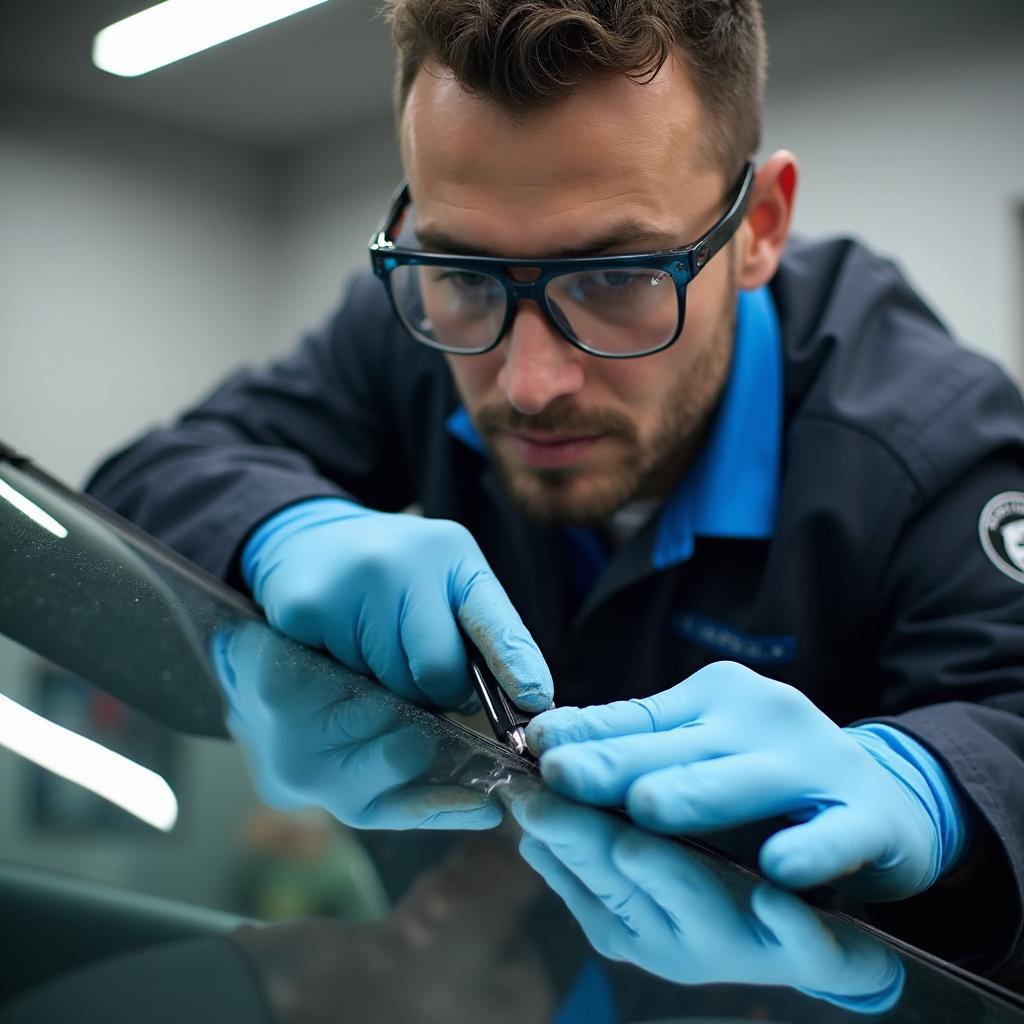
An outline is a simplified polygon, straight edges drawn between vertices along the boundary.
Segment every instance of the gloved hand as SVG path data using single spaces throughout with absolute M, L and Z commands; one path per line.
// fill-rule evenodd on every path
M 749 895 L 741 890 L 733 895 L 716 876 L 712 857 L 640 831 L 604 813 L 569 803 L 549 793 L 533 792 L 512 801 L 510 810 L 525 832 L 519 852 L 563 900 L 597 951 L 608 958 L 628 961 L 656 975 L 681 984 L 733 983 L 788 986 L 858 1013 L 882 1013 L 894 1006 L 902 993 L 905 971 L 893 952 L 865 932 L 817 912 L 792 895 L 767 883 L 758 884 Z
M 242 575 L 273 626 L 309 646 L 324 648 L 355 671 L 371 675 L 411 701 L 458 709 L 472 699 L 464 647 L 456 623 L 461 623 L 512 700 L 526 711 L 538 711 L 551 705 L 553 687 L 550 670 L 469 532 L 455 522 L 376 512 L 342 499 L 324 497 L 292 505 L 257 527 L 242 554 Z
M 638 824 L 659 831 L 697 835 L 784 815 L 800 823 L 776 832 L 760 848 L 761 871 L 777 882 L 797 889 L 842 880 L 841 887 L 862 899 L 881 901 L 903 899 L 927 888 L 958 859 L 966 840 L 966 811 L 939 764 L 921 745 L 899 730 L 879 724 L 840 729 L 797 690 L 732 663 L 722 662 L 708 666 L 669 690 L 644 699 L 587 708 L 557 708 L 535 718 L 527 729 L 528 744 L 539 754 L 542 774 L 554 789 L 575 799 L 602 805 L 623 805 Z
M 277 634 L 262 622 L 250 622 L 238 629 L 221 631 L 213 639 L 214 666 L 228 704 L 227 727 L 244 751 L 259 795 L 267 804 L 283 811 L 317 805 L 352 827 L 383 829 L 489 829 L 500 824 L 504 814 L 485 784 L 470 781 L 473 765 L 455 758 L 454 743 L 446 743 L 443 724 L 374 683 L 344 672 L 341 667 Z

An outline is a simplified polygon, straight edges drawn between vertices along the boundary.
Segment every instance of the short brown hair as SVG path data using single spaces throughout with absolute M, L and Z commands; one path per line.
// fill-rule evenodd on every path
M 415 76 L 428 58 L 450 71 L 465 90 L 489 98 L 512 114 L 523 114 L 567 95 L 578 83 L 602 74 L 622 73 L 641 81 L 652 79 L 675 49 L 679 51 L 711 122 L 710 155 L 730 179 L 760 146 L 766 52 L 760 0 L 385 0 L 385 15 L 390 22 L 397 55 L 395 103 L 399 121 Z

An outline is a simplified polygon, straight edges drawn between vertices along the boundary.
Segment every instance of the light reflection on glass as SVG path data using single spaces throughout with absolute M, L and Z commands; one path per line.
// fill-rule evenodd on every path
M 67 529 L 37 505 L 4 481 L 0 479 L 0 498 L 2 498 L 37 524 L 60 539 L 65 539 L 68 534 Z
M 168 783 L 160 775 L 97 743 L 40 716 L 5 696 L 0 695 L 0 744 L 40 766 L 99 795 L 155 828 L 167 832 L 174 827 L 178 814 L 178 802 Z

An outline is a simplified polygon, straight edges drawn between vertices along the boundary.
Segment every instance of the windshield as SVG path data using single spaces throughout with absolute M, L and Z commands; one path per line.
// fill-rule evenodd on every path
M 63 980 L 52 946 L 57 933 L 69 968 L 146 949 L 152 972 L 132 971 L 133 982 L 181 994 L 183 977 L 192 978 L 189 999 L 213 997 L 216 986 L 238 985 L 230 1003 L 238 1019 L 516 1020 L 1007 1021 L 1024 1021 L 1019 1000 L 849 920 L 821 910 L 700 846 L 643 833 L 621 817 L 565 801 L 544 788 L 532 765 L 485 735 L 398 698 L 376 683 L 274 632 L 247 601 L 27 465 L 0 461 L 0 693 L 3 722 L 0 779 L 8 796 L 0 843 L 3 901 L 39 921 L 45 891 L 51 951 L 34 960 L 31 939 L 7 969 L 1 994 L 32 1000 Z M 71 899 L 76 922 L 96 921 L 85 950 L 76 950 L 57 903 Z M 231 955 L 207 986 L 182 957 L 193 943 L 207 966 Z M 104 886 L 62 890 L 57 873 Z M 134 921 L 131 941 L 108 908 Z M 4 913 L 10 944 L 18 917 Z

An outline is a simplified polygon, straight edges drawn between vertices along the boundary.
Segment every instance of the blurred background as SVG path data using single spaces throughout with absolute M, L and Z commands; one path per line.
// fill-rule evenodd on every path
M 5 0 L 0 6 L 0 438 L 76 486 L 105 452 L 199 398 L 230 368 L 287 350 L 334 307 L 348 274 L 367 265 L 366 241 L 400 176 L 390 105 L 392 62 L 387 30 L 371 2 L 334 0 L 139 78 L 117 78 L 91 66 L 91 40 L 99 29 L 144 7 L 142 0 Z M 766 0 L 771 59 L 763 155 L 786 146 L 803 165 L 795 224 L 803 234 L 852 234 L 896 258 L 956 334 L 1024 379 L 1024 4 L 1019 0 L 863 0 L 855 5 L 798 0 Z M 142 889 L 237 909 L 239 851 L 317 847 L 323 824 L 303 819 L 292 830 L 259 813 L 237 754 L 224 743 L 175 739 L 163 768 L 184 791 L 181 824 L 170 838 L 89 824 L 99 813 L 26 782 L 25 766 L 5 751 L 0 758 L 0 855 L 71 870 Z M 61 685 L 62 714 L 82 731 L 120 728 L 124 742 L 156 750 L 162 743 L 119 719 L 119 711 Z M 0 645 L 0 690 L 31 704 L 44 700 L 46 668 L 13 643 Z M 70 831 L 53 825 L 77 816 L 86 824 Z M 222 842 L 229 825 L 239 835 L 237 850 Z

